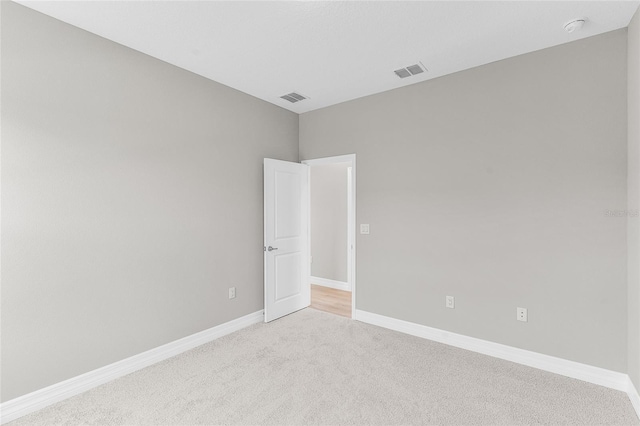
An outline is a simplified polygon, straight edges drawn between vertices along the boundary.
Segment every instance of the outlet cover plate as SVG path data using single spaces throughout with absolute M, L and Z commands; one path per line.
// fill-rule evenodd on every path
M 527 322 L 528 320 L 528 312 L 526 308 L 517 307 L 517 319 L 518 321 Z

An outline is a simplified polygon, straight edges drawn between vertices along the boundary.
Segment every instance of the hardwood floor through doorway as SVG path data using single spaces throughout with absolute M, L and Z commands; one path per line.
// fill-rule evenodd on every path
M 351 319 L 352 309 L 351 292 L 344 291 L 322 286 L 311 284 L 311 308 L 346 317 Z

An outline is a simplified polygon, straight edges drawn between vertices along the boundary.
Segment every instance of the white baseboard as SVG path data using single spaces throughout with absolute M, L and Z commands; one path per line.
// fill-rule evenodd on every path
M 635 387 L 633 383 L 629 377 L 628 384 L 628 388 L 627 393 L 639 419 L 640 419 L 640 395 L 638 391 Z
M 250 314 L 147 351 L 47 387 L 5 402 L 0 405 L 0 424 L 3 424 L 93 388 L 161 361 L 249 326 L 264 321 L 263 310 L 261 310 Z
M 310 282 L 313 284 L 331 288 L 347 291 L 351 292 L 351 288 L 349 284 L 345 282 L 312 276 L 310 278 Z
M 536 368 L 554 373 L 621 391 L 628 392 L 630 379 L 627 374 L 622 373 L 521 349 L 501 344 L 466 336 L 422 325 L 392 318 L 364 311 L 356 310 L 356 319 L 360 321 L 434 341 Z
M 249 326 L 263 321 L 263 310 L 256 312 L 150 350 L 120 361 L 0 404 L 0 425 L 9 422 L 25 415 L 161 361 Z M 491 356 L 626 392 L 640 419 L 640 396 L 629 377 L 625 374 L 487 341 L 376 314 L 357 309 L 355 319 L 367 323 Z

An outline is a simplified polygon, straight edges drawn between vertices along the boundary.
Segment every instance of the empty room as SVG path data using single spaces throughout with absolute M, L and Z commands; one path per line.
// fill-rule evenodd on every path
M 2 425 L 561 425 L 640 425 L 640 1 L 1 1 L 0 6 L 0 415 Z

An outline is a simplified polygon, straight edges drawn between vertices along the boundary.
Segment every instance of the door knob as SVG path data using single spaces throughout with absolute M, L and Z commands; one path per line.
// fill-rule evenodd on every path
M 275 248 L 271 246 L 269 246 L 267 250 L 270 252 L 274 250 L 278 250 L 278 248 Z

